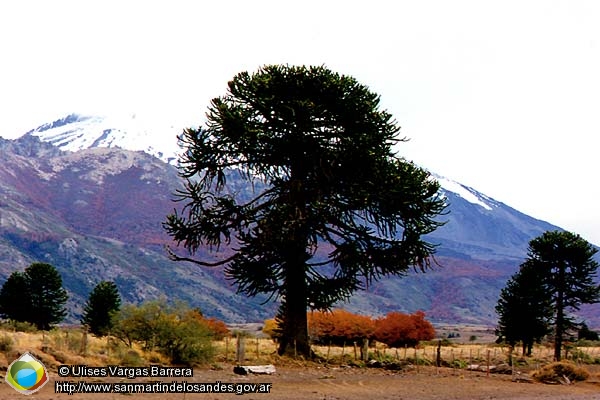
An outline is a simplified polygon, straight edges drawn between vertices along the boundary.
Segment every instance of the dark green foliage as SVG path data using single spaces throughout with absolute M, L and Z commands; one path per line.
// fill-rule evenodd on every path
M 25 273 L 27 277 L 29 294 L 31 301 L 33 313 L 29 321 L 36 325 L 38 329 L 47 330 L 53 325 L 62 321 L 66 314 L 66 310 L 65 305 L 67 301 L 68 297 L 66 290 L 62 287 L 62 279 L 59 273 L 52 265 L 44 263 L 34 263 L 25 269 Z
M 38 329 L 47 330 L 53 325 L 62 321 L 66 314 L 65 306 L 68 296 L 62 285 L 62 279 L 59 273 L 52 265 L 44 263 L 34 263 L 25 269 L 24 273 L 14 272 L 9 277 L 0 291 L 0 308 L 4 317 L 17 321 L 33 323 Z
M 554 306 L 554 313 L 555 359 L 560 362 L 563 339 L 571 332 L 577 329 L 577 323 L 569 316 L 570 312 L 579 310 L 580 305 L 600 302 L 600 286 L 594 283 L 598 267 L 598 263 L 593 258 L 597 251 L 593 246 L 578 235 L 568 232 L 552 231 L 546 233 L 530 242 L 529 257 L 536 267 L 544 269 L 547 274 L 546 284 L 548 292 L 552 294 L 552 302 Z
M 578 340 L 595 341 L 596 341 L 600 340 L 600 338 L 598 332 L 597 332 L 590 330 L 586 323 L 582 323 L 580 328 L 578 332 Z
M 115 282 L 103 281 L 94 287 L 84 307 L 83 315 L 81 320 L 82 324 L 87 325 L 91 333 L 100 336 L 107 335 L 112 327 L 112 315 L 119 310 L 121 303 L 121 299 Z
M 594 283 L 598 267 L 598 263 L 593 258 L 597 251 L 593 246 L 578 235 L 569 232 L 559 231 L 549 231 L 530 241 L 527 259 L 521 268 L 521 273 L 525 267 L 531 276 L 522 278 L 520 283 L 521 287 L 513 288 L 507 286 L 506 290 L 514 293 L 513 303 L 502 306 L 510 319 L 527 318 L 545 320 L 549 320 L 554 329 L 554 358 L 560 362 L 563 341 L 573 332 L 577 331 L 578 325 L 570 313 L 578 310 L 581 304 L 595 303 L 600 301 L 600 286 Z M 519 302 L 523 297 L 530 296 L 538 298 L 538 293 L 545 298 L 543 305 L 548 301 L 551 306 L 552 313 L 549 318 L 546 314 L 546 307 L 540 307 L 536 314 L 534 310 L 525 317 L 518 317 L 522 312 L 523 304 Z
M 531 355 L 533 344 L 539 341 L 550 332 L 550 322 L 553 312 L 551 298 L 542 282 L 545 273 L 530 262 L 525 262 L 521 266 L 519 271 L 511 277 L 501 292 L 496 309 L 499 316 L 497 334 L 500 342 L 506 343 L 513 347 L 520 342 L 523 347 L 523 355 Z
M 27 294 L 29 289 L 28 288 L 27 278 L 25 274 L 17 271 L 15 271 L 7 279 L 0 290 L 0 313 L 4 319 L 5 318 L 20 322 L 28 322 L 32 311 L 31 300 Z
M 184 209 L 168 217 L 165 227 L 170 235 L 193 255 L 202 248 L 217 252 L 227 244 L 236 250 L 234 254 L 216 261 L 192 259 L 171 254 L 174 259 L 192 261 L 205 266 L 226 265 L 226 274 L 238 285 L 239 291 L 251 296 L 264 293 L 282 300 L 280 310 L 282 335 L 279 352 L 297 351 L 305 356 L 309 355 L 306 313 L 307 308 L 326 309 L 373 281 L 387 275 L 402 275 L 411 267 L 421 270 L 428 268 L 435 247 L 422 240 L 422 235 L 433 232 L 440 224 L 434 220 L 445 208 L 444 200 L 437 196 L 439 185 L 428 173 L 396 155 L 392 147 L 405 139 L 398 137 L 399 127 L 390 114 L 379 109 L 379 96 L 351 77 L 337 74 L 323 67 L 274 66 L 264 66 L 254 74 L 240 73 L 229 82 L 227 95 L 212 100 L 205 127 L 185 130 L 180 138 L 185 150 L 180 166 L 180 174 L 188 179 L 185 189 L 179 193 Z M 236 174 L 253 192 L 249 198 L 238 197 L 228 175 Z

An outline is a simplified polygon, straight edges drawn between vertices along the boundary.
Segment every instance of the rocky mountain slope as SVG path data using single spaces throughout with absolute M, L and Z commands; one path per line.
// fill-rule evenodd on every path
M 166 255 L 164 245 L 170 243 L 161 226 L 167 214 L 173 210 L 172 195 L 180 183 L 175 168 L 144 152 L 133 152 L 120 149 L 97 148 L 71 152 L 63 152 L 32 137 L 27 136 L 15 141 L 0 140 L 0 255 L 0 282 L 16 269 L 21 269 L 36 261 L 52 263 L 59 270 L 70 296 L 69 305 L 71 319 L 76 317 L 93 286 L 103 279 L 110 279 L 116 282 L 125 301 L 137 302 L 162 296 L 183 299 L 215 316 L 229 321 L 262 320 L 265 315 L 271 315 L 274 307 L 262 307 L 259 299 L 247 299 L 235 294 L 235 290 L 218 273 L 170 261 Z
M 91 288 L 101 279 L 114 279 L 126 301 L 136 302 L 162 295 L 185 300 L 202 309 L 205 313 L 231 322 L 258 321 L 272 316 L 276 307 L 274 303 L 260 304 L 263 299 L 250 299 L 237 295 L 220 270 L 202 269 L 190 264 L 172 262 L 166 256 L 164 245 L 170 243 L 160 224 L 174 208 L 173 193 L 182 184 L 173 165 L 176 158 L 176 146 L 162 146 L 163 134 L 153 136 L 151 131 L 137 131 L 131 137 L 128 129 L 107 123 L 106 119 L 71 115 L 32 130 L 16 141 L 0 140 L 0 253 L 0 279 L 34 261 L 45 261 L 57 266 L 71 295 L 71 318 L 76 317 Z M 386 278 L 354 296 L 346 308 L 366 314 L 377 315 L 393 310 L 411 312 L 421 309 L 434 321 L 495 324 L 494 308 L 501 288 L 525 257 L 528 240 L 555 226 L 528 216 L 471 188 L 441 176 L 436 176 L 442 186 L 441 193 L 449 203 L 449 213 L 441 218 L 448 222 L 428 238 L 439 245 L 436 258 L 439 265 L 424 274 L 411 273 L 401 278 Z M 589 325 L 600 327 L 600 311 L 593 307 L 585 310 Z M 171 132 L 173 143 L 177 133 Z

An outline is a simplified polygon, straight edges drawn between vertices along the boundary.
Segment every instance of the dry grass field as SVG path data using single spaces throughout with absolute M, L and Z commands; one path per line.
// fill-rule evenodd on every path
M 590 372 L 588 381 L 565 385 L 548 385 L 521 379 L 552 360 L 552 348 L 536 345 L 533 356 L 524 358 L 514 353 L 515 368 L 507 374 L 489 374 L 484 370 L 470 370 L 468 365 L 493 366 L 505 363 L 508 358 L 507 348 L 460 334 L 465 343 L 454 343 L 440 348 L 442 366 L 436 366 L 437 348 L 433 342 L 416 349 L 390 349 L 378 343 L 370 349 L 370 358 L 400 365 L 401 369 L 392 371 L 381 368 L 368 368 L 358 360 L 360 353 L 353 344 L 343 347 L 315 346 L 318 362 L 277 357 L 275 344 L 269 339 L 245 338 L 243 365 L 272 364 L 278 369 L 274 375 L 241 376 L 233 373 L 233 368 L 236 364 L 236 338 L 231 338 L 215 343 L 215 356 L 212 364 L 194 367 L 194 377 L 185 379 L 191 383 L 228 383 L 241 386 L 256 383 L 271 383 L 270 393 L 248 393 L 241 397 L 251 399 L 317 399 L 321 400 L 379 398 L 384 399 L 600 399 L 600 346 L 572 348 L 573 362 Z M 157 353 L 148 353 L 105 338 L 99 339 L 76 330 L 62 330 L 44 334 L 0 331 L 0 368 L 4 375 L 8 365 L 25 351 L 31 352 L 44 363 L 49 372 L 50 382 L 33 396 L 39 399 L 120 399 L 124 394 L 77 394 L 55 393 L 55 382 L 62 380 L 57 374 L 57 368 L 62 364 L 99 366 L 116 365 L 147 366 L 153 364 L 166 364 L 166 358 Z M 219 399 L 240 398 L 237 394 L 210 393 L 164 394 L 135 394 L 136 398 L 177 399 Z M 0 387 L 0 399 L 22 397 L 4 382 Z M 147 378 L 126 379 L 104 378 L 102 382 L 123 383 L 151 383 Z M 162 378 L 162 382 L 171 383 L 175 378 Z M 100 382 L 97 378 L 87 378 L 88 382 Z M 70 379 L 77 382 L 83 379 Z

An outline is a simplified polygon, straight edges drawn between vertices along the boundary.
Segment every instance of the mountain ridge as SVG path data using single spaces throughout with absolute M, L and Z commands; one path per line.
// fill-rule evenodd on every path
M 32 130 L 13 141 L 0 139 L 1 158 L 0 175 L 0 250 L 9 255 L 0 264 L 0 276 L 5 277 L 16 267 L 24 268 L 28 262 L 47 261 L 57 266 L 73 299 L 70 303 L 72 319 L 77 317 L 82 302 L 97 279 L 112 279 L 116 281 L 126 301 L 136 302 L 162 295 L 181 298 L 202 309 L 206 314 L 232 322 L 253 322 L 272 317 L 276 307 L 275 303 L 260 304 L 265 298 L 249 299 L 237 294 L 220 270 L 201 269 L 186 263 L 175 263 L 166 256 L 164 246 L 172 243 L 162 228 L 162 222 L 174 208 L 173 195 L 182 182 L 174 166 L 176 153 L 157 152 L 146 144 L 163 140 L 148 138 L 135 151 L 121 148 L 131 140 L 119 141 L 120 136 L 113 135 L 114 140 L 106 140 L 113 131 L 127 137 L 127 130 L 111 123 L 111 132 L 105 132 L 106 120 L 72 114 Z M 393 310 L 412 312 L 422 308 L 433 321 L 495 324 L 494 308 L 500 290 L 525 257 L 528 241 L 547 230 L 559 228 L 547 222 L 530 217 L 507 205 L 458 182 L 436 175 L 442 186 L 440 193 L 450 204 L 450 213 L 441 217 L 448 222 L 426 238 L 438 245 L 436 258 L 441 266 L 422 274 L 410 273 L 406 276 L 385 278 L 353 296 L 350 302 L 339 306 L 377 316 Z M 590 326 L 600 326 L 600 314 L 593 308 L 584 314 Z M 239 191 L 245 189 L 233 176 L 230 181 Z M 204 251 L 197 256 L 211 256 Z M 81 148 L 86 143 L 92 147 Z

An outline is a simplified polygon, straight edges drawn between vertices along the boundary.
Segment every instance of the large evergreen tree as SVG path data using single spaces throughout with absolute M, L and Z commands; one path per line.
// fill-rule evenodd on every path
M 242 72 L 229 82 L 227 95 L 211 100 L 205 127 L 185 130 L 180 138 L 185 148 L 179 171 L 188 182 L 179 195 L 185 207 L 167 218 L 165 229 L 193 256 L 185 257 L 172 253 L 173 259 L 193 261 L 204 266 L 225 266 L 226 274 L 238 284 L 239 291 L 252 296 L 263 292 L 280 298 L 281 336 L 279 354 L 294 351 L 306 356 L 310 355 L 307 330 L 307 308 L 326 309 L 372 281 L 386 275 L 402 275 L 411 267 L 423 270 L 428 267 L 435 247 L 421 239 L 440 225 L 435 219 L 444 209 L 445 203 L 437 194 L 439 186 L 429 173 L 396 155 L 393 146 L 406 139 L 398 137 L 399 127 L 390 114 L 379 109 L 379 96 L 351 77 L 337 74 L 324 67 L 264 66 L 254 74 Z M 193 257 L 201 247 L 216 252 L 228 244 L 234 253 L 221 259 Z M 237 195 L 239 188 L 232 184 L 231 173 L 245 181 L 248 196 Z
M 112 327 L 112 318 L 115 313 L 119 311 L 121 303 L 121 298 L 119 294 L 117 286 L 114 282 L 106 281 L 102 281 L 96 285 L 90 294 L 84 307 L 84 311 L 82 317 L 81 322 L 89 328 L 90 332 L 98 336 L 103 336 L 107 334 Z
M 44 263 L 33 263 L 25 269 L 23 273 L 16 271 L 11 274 L 0 291 L 0 305 L 2 312 L 6 317 L 14 320 L 30 322 L 35 325 L 38 329 L 47 330 L 54 324 L 61 322 L 66 314 L 65 306 L 68 296 L 62 285 L 62 279 L 59 273 L 52 265 Z
M 554 312 L 553 320 L 554 328 L 554 358 L 560 362 L 563 341 L 566 335 L 577 329 L 579 325 L 569 313 L 579 310 L 580 305 L 600 302 L 600 286 L 594 282 L 599 264 L 594 259 L 597 249 L 578 235 L 570 232 L 560 231 L 549 231 L 529 242 L 528 260 L 534 267 L 542 270 L 546 278 L 541 281 L 551 296 Z
M 499 318 L 496 332 L 500 341 L 508 344 L 513 348 L 518 342 L 522 344 L 523 355 L 531 355 L 533 344 L 538 342 L 550 332 L 550 325 L 553 311 L 550 294 L 543 283 L 545 273 L 530 262 L 526 262 L 521 265 L 520 270 L 511 277 L 501 292 L 496 309 Z

